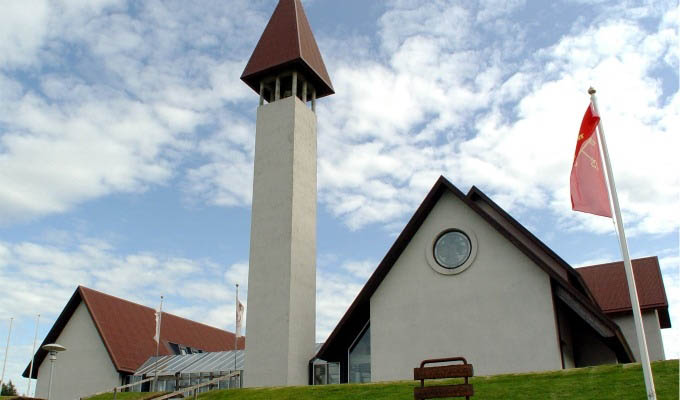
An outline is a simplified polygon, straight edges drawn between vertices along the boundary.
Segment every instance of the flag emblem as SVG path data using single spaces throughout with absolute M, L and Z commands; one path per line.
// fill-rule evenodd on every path
M 582 121 L 578 136 L 570 180 L 572 210 L 574 210 L 612 218 L 609 196 L 607 186 L 602 168 L 602 161 L 600 153 L 600 147 L 596 130 L 600 120 L 591 102 L 588 107 Z

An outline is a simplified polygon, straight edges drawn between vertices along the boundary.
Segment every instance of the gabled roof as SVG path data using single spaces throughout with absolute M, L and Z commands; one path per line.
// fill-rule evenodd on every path
M 311 81 L 317 93 L 317 98 L 334 94 L 334 90 L 323 60 L 300 0 L 280 0 L 245 68 L 241 78 L 246 84 L 258 93 L 260 80 L 264 77 L 296 67 Z
M 598 304 L 606 314 L 611 314 L 631 312 L 632 310 L 627 281 L 623 261 L 589 266 L 576 269 L 583 278 L 593 294 Z M 660 324 L 661 328 L 670 328 L 671 324 L 668 309 L 668 304 L 658 258 L 654 256 L 632 260 L 633 269 L 641 310 L 658 310 Z
M 593 297 L 577 272 L 543 243 L 478 189 L 474 186 L 466 195 L 441 175 L 435 184 L 367 282 L 315 357 L 329 361 L 339 360 L 350 344 L 369 320 L 370 316 L 370 298 L 376 290 L 443 194 L 447 192 L 451 193 L 480 216 L 548 274 L 559 290 L 555 293 L 567 306 L 576 308 L 575 312 L 579 315 L 587 313 L 586 322 L 592 325 L 596 331 L 605 333 L 607 341 L 621 360 L 634 360 L 632 353 L 619 327 L 606 316 L 595 302 Z
M 82 301 L 85 304 L 116 369 L 120 372 L 132 373 L 150 357 L 156 354 L 156 343 L 153 338 L 155 331 L 155 310 L 151 308 L 80 286 L 79 286 L 50 330 L 35 356 L 33 378 L 37 378 L 38 368 L 48 353 L 41 349 L 43 345 L 56 342 L 59 336 Z M 234 334 L 226 331 L 163 312 L 162 317 L 159 354 L 164 355 L 172 354 L 167 342 L 179 344 L 206 351 L 222 351 L 234 349 Z M 238 348 L 245 348 L 245 338 L 239 338 Z M 23 377 L 28 377 L 30 364 L 23 373 Z

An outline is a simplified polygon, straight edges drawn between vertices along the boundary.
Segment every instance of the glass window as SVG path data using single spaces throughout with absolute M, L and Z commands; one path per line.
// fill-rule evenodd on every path
M 327 384 L 327 378 L 326 373 L 327 369 L 325 364 L 317 364 L 319 365 L 314 365 L 314 385 L 323 385 Z
M 434 247 L 434 257 L 438 264 L 447 269 L 454 269 L 464 264 L 470 256 L 472 247 L 470 240 L 465 234 L 459 231 L 449 231 L 440 236 L 437 240 Z
M 168 344 L 170 347 L 173 353 L 176 355 L 180 354 L 180 349 L 178 344 L 170 342 L 168 342 Z
M 371 357 L 370 334 L 370 324 L 361 335 L 360 339 L 354 344 L 354 347 L 350 349 L 349 358 L 349 382 L 354 383 L 363 383 L 371 381 Z
M 328 384 L 339 384 L 340 382 L 340 364 L 338 363 L 329 363 L 328 366 Z

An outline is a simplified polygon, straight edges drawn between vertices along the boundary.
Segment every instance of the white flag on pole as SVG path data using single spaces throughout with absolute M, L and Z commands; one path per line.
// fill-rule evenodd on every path
M 162 305 L 163 301 L 163 296 L 161 296 L 161 301 L 159 309 L 155 312 L 155 334 L 153 338 L 156 343 L 159 344 L 160 339 L 161 323 Z
M 155 342 L 158 343 L 160 339 L 160 313 L 161 312 L 157 311 L 155 313 L 155 333 L 154 338 L 153 336 Z
M 236 326 L 235 331 L 236 337 L 240 337 L 241 335 L 242 325 L 242 321 L 244 312 L 244 308 L 243 304 L 239 301 L 237 302 L 236 317 Z

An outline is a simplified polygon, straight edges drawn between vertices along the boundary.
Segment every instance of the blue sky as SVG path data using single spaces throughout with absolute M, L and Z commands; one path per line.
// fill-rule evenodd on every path
M 398 0 L 372 2 L 312 0 L 304 4 L 337 93 L 319 102 L 317 340 L 324 340 L 440 174 L 465 191 L 476 184 L 574 267 L 621 259 L 611 220 L 570 211 L 568 183 L 577 130 L 588 102 L 587 87 L 596 86 L 633 257 L 659 255 L 674 324 L 680 323 L 678 134 L 680 102 L 678 91 L 678 10 L 677 1 L 573 0 L 549 2 L 483 0 L 466 2 Z M 233 330 L 234 284 L 241 283 L 246 298 L 255 113 L 258 97 L 238 79 L 277 1 L 271 0 L 192 1 L 54 0 L 8 0 L 0 16 L 0 280 L 4 289 L 0 301 L 0 343 L 6 341 L 9 316 L 16 318 L 8 360 L 8 376 L 24 391 L 27 382 L 18 376 L 30 359 L 34 315 L 42 314 L 39 339 L 43 338 L 79 283 L 156 308 L 160 294 L 165 295 L 167 311 Z M 678 327 L 663 331 L 667 357 L 680 357 Z

